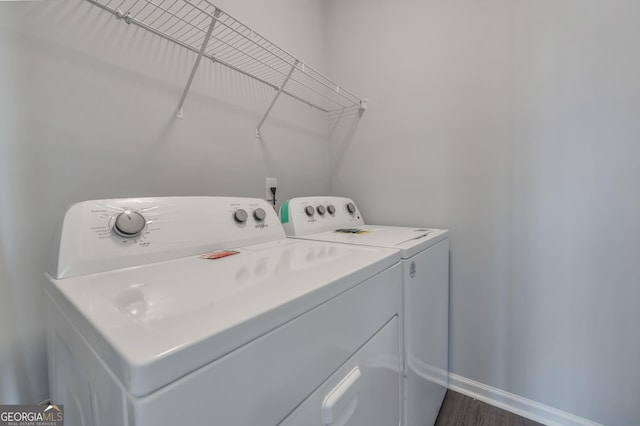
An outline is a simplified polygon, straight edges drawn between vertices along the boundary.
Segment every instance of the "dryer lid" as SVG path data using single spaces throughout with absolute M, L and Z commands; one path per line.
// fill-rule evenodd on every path
M 323 241 L 356 244 L 370 246 L 395 248 L 401 251 L 401 258 L 407 259 L 439 242 L 448 237 L 448 231 L 440 229 L 367 225 L 354 228 L 339 228 L 335 230 L 327 232 L 323 232 L 307 235 L 302 238 L 319 241 Z
M 46 291 L 63 310 L 96 352 L 131 393 L 136 396 L 143 396 L 224 355 L 349 289 L 398 262 L 400 258 L 398 250 L 289 239 L 280 240 L 235 249 L 238 254 L 210 259 L 194 256 L 112 271 L 57 280 L 53 278 Z

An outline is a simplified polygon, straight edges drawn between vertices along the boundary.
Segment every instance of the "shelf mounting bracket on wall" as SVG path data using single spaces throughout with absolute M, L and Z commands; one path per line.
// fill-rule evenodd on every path
M 214 28 L 217 21 L 220 15 L 221 11 L 220 9 L 216 9 L 212 18 L 208 29 L 201 46 L 190 75 L 183 92 L 179 102 L 176 114 L 177 118 L 183 118 L 183 112 L 182 108 L 187 95 L 189 91 L 194 78 L 198 68 L 201 60 L 204 54 Z
M 282 93 L 284 89 L 298 65 L 299 61 L 296 59 L 289 72 L 284 80 L 278 89 L 278 90 L 271 103 L 268 108 L 263 117 L 257 126 L 256 131 L 256 138 L 261 138 L 260 130 L 265 121 L 279 97 Z

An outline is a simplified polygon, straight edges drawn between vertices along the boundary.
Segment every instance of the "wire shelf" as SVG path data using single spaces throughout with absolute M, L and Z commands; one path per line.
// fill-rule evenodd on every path
M 86 0 L 112 13 L 129 24 L 135 24 L 198 54 L 197 60 L 179 106 L 181 108 L 201 58 L 207 58 L 259 81 L 273 88 L 277 93 L 275 98 L 257 129 L 265 119 L 278 96 L 283 93 L 322 111 L 328 112 L 356 106 L 362 109 L 366 107 L 366 100 L 358 97 L 289 53 L 206 0 Z

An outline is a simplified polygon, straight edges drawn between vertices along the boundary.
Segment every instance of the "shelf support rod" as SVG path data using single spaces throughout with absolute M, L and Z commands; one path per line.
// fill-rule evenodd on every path
M 181 97 L 179 103 L 176 115 L 178 119 L 183 117 L 183 113 L 182 108 L 198 68 L 201 60 L 203 56 L 215 25 L 221 13 L 221 10 L 216 8 L 207 32 L 202 44 L 188 80 Z
M 260 130 L 266 119 L 270 113 L 277 100 L 283 91 L 286 85 L 291 77 L 299 62 L 297 59 L 296 59 L 289 72 L 287 76 L 279 88 L 276 94 L 267 110 L 258 125 L 256 129 L 256 138 L 260 138 Z

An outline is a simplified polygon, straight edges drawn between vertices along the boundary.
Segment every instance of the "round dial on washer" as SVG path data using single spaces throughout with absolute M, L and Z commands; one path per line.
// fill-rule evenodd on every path
M 323 205 L 319 205 L 316 207 L 316 211 L 321 215 L 324 215 L 326 211 L 325 207 Z
M 146 225 L 146 219 L 142 214 L 136 211 L 126 210 L 117 215 L 114 222 L 113 230 L 118 235 L 125 238 L 133 238 L 138 236 L 144 229 Z
M 310 217 L 314 215 L 315 209 L 311 206 L 306 206 L 305 209 L 305 213 Z
M 354 204 L 350 202 L 348 203 L 347 203 L 346 207 L 349 213 L 354 214 L 356 212 L 356 208 Z
M 247 221 L 248 216 L 247 212 L 243 209 L 237 209 L 234 213 L 234 220 L 238 223 L 243 223 Z
M 333 215 L 336 211 L 336 209 L 334 205 L 331 204 L 327 206 L 327 211 L 331 214 Z
M 266 214 L 265 210 L 261 208 L 257 208 L 253 213 L 254 218 L 258 221 L 262 221 L 266 218 Z

